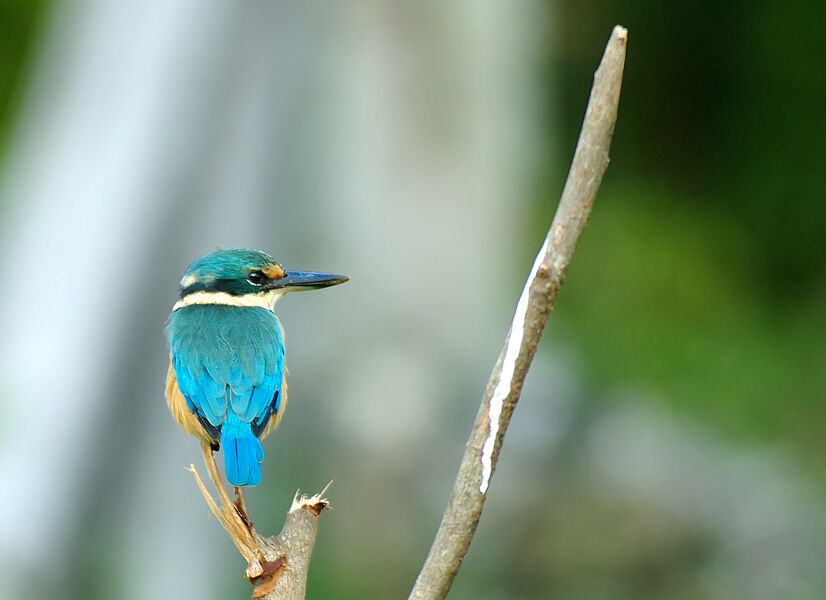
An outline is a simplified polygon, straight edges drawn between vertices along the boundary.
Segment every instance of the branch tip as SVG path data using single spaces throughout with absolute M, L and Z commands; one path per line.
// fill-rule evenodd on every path
M 299 498 L 300 490 L 297 490 L 288 513 L 292 513 L 301 509 L 305 509 L 312 513 L 314 516 L 318 516 L 323 510 L 330 508 L 330 501 L 323 496 L 333 482 L 331 480 L 321 491 L 311 496 L 301 495 Z

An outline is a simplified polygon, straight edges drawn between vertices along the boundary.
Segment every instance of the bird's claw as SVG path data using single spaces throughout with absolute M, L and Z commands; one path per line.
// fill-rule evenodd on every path
M 250 529 L 252 529 L 252 523 L 248 516 L 241 487 L 236 486 L 234 489 L 235 491 L 235 499 L 233 503 L 240 517 L 246 526 Z

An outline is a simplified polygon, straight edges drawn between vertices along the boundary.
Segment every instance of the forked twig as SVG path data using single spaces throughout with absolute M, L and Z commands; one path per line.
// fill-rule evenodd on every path
M 202 444 L 202 453 L 208 474 L 217 491 L 220 505 L 213 498 L 194 466 L 189 467 L 210 510 L 225 530 L 247 563 L 245 576 L 254 586 L 251 598 L 290 600 L 303 600 L 309 563 L 315 540 L 318 518 L 321 512 L 329 507 L 329 501 L 322 497 L 330 483 L 318 494 L 309 497 L 296 494 L 289 509 L 286 522 L 278 536 L 266 538 L 256 532 L 247 514 L 242 491 L 237 487 L 235 503 L 231 500 L 215 463 L 212 448 L 207 444 Z

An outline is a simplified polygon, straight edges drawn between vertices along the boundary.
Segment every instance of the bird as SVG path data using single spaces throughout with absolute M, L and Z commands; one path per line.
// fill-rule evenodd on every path
M 276 302 L 288 292 L 310 290 L 333 286 L 349 280 L 346 276 L 316 272 L 286 270 L 267 253 L 247 248 L 232 248 L 213 251 L 198 258 L 185 271 L 180 281 L 178 300 L 174 303 L 165 328 L 170 354 L 165 391 L 168 408 L 183 430 L 211 447 L 212 452 L 223 451 L 225 478 L 237 488 L 257 485 L 261 480 L 261 463 L 265 455 L 260 441 L 274 429 L 282 418 L 286 405 L 284 329 L 274 312 Z

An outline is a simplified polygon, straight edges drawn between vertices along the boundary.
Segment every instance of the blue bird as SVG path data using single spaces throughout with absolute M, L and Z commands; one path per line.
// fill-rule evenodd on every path
M 166 333 L 170 349 L 170 362 L 166 383 L 166 399 L 173 417 L 185 431 L 211 446 L 213 451 L 223 450 L 226 479 L 234 486 L 255 486 L 261 481 L 260 465 L 264 455 L 260 441 L 279 423 L 286 405 L 283 327 L 273 311 L 277 301 L 287 292 L 322 288 L 346 282 L 348 277 L 324 273 L 287 271 L 269 255 L 252 249 L 224 249 L 206 254 L 190 265 L 181 279 L 179 300 L 174 304 L 166 326 Z

